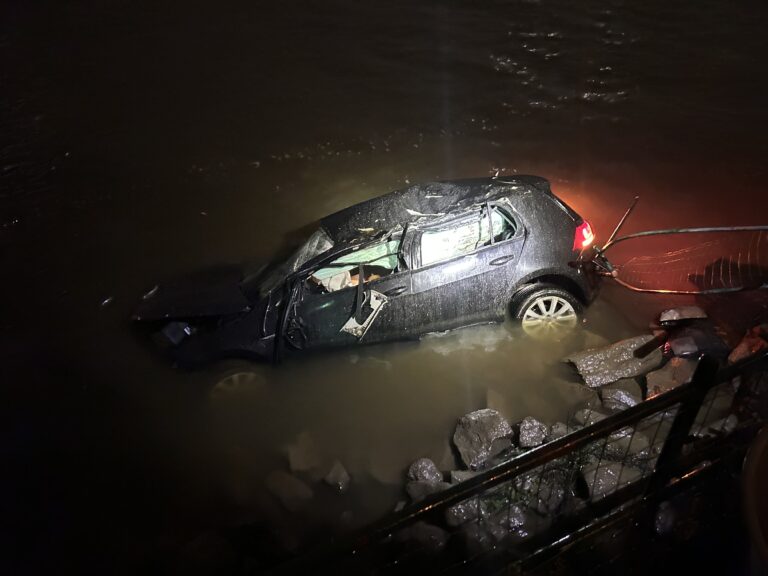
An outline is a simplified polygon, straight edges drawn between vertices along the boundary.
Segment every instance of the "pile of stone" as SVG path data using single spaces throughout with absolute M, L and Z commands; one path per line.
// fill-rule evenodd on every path
M 432 460 L 422 458 L 414 462 L 408 470 L 406 492 L 412 502 L 418 502 L 525 452 L 557 439 L 690 381 L 703 353 L 731 363 L 768 347 L 768 324 L 749 331 L 739 345 L 731 351 L 701 308 L 690 306 L 664 311 L 650 333 L 570 355 L 565 361 L 573 365 L 583 381 L 582 387 L 598 397 L 583 404 L 566 423 L 556 422 L 549 425 L 531 416 L 511 425 L 498 410 L 489 407 L 466 414 L 459 419 L 451 440 L 463 468 L 441 472 Z M 649 474 L 657 458 L 672 418 L 660 416 L 636 427 L 624 428 L 578 453 L 550 462 L 545 466 L 448 508 L 442 526 L 422 524 L 410 536 L 433 548 L 443 547 L 448 539 L 448 531 L 461 531 L 471 552 L 490 549 L 504 537 L 524 538 L 546 527 L 558 512 L 585 500 L 597 500 Z M 732 395 L 721 402 L 722 414 L 711 414 L 712 422 L 699 422 L 698 435 L 730 433 L 739 423 L 730 411 Z
M 485 492 L 480 496 L 455 505 L 446 511 L 443 527 L 421 525 L 416 534 L 409 532 L 408 536 L 428 548 L 442 547 L 447 539 L 447 532 L 437 537 L 438 530 L 460 529 L 471 550 L 487 549 L 508 535 L 526 536 L 546 523 L 546 516 L 556 511 L 566 498 L 570 478 L 565 468 L 554 467 L 543 472 L 515 479 L 512 486 L 503 485 Z M 469 413 L 459 419 L 453 435 L 453 444 L 464 467 L 442 473 L 431 459 L 421 458 L 412 463 L 407 474 L 406 492 L 412 502 L 418 502 L 453 485 L 473 477 L 479 473 L 528 450 L 567 433 L 567 427 L 561 422 L 551 427 L 530 416 L 513 426 L 496 410 L 487 408 Z

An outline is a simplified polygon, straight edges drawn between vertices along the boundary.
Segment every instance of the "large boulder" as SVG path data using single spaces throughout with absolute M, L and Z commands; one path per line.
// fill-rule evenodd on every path
M 495 410 L 486 408 L 467 414 L 460 419 L 454 433 L 453 440 L 465 465 L 474 469 L 478 468 L 492 455 L 494 441 L 512 435 L 512 429 L 508 422 Z
M 609 346 L 575 353 L 564 359 L 568 362 L 572 362 L 587 385 L 591 387 L 597 387 L 612 383 L 624 378 L 631 378 L 643 375 L 659 367 L 663 361 L 662 351 L 658 348 L 642 358 L 637 358 L 634 354 L 637 349 L 654 339 L 653 335 L 642 335 L 615 343 Z
M 673 357 L 663 368 L 652 372 L 647 375 L 647 383 L 648 397 L 651 398 L 677 387 L 690 381 L 698 364 L 698 360 L 694 359 L 682 358 Z

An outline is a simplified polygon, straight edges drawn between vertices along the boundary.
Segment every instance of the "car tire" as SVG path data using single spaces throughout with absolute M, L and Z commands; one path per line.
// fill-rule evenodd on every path
M 523 330 L 527 335 L 536 339 L 549 340 L 559 340 L 571 334 L 576 327 L 580 324 L 584 308 L 577 298 L 567 291 L 555 285 L 542 283 L 527 285 L 516 293 L 512 300 L 510 307 L 510 312 L 513 319 L 520 324 Z

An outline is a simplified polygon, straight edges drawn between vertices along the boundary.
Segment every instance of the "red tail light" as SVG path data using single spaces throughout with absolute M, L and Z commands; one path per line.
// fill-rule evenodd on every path
M 581 251 L 589 247 L 592 243 L 595 237 L 590 224 L 585 220 L 576 228 L 573 247 L 574 251 Z

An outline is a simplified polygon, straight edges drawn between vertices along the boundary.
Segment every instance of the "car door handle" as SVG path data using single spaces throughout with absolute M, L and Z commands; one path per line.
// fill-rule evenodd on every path
M 398 286 L 384 292 L 384 295 L 390 297 L 396 296 L 401 294 L 407 290 L 407 286 Z
M 497 266 L 505 264 L 510 261 L 514 259 L 514 255 L 505 255 L 507 256 L 502 256 L 495 259 L 489 262 L 489 264 L 493 266 Z

